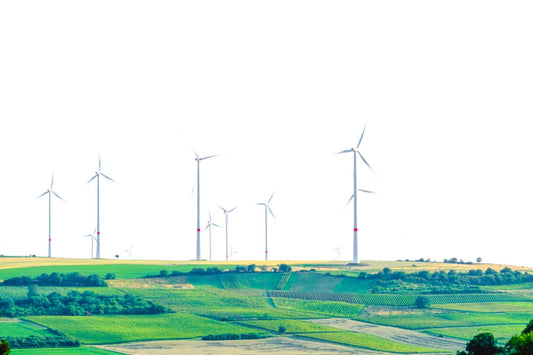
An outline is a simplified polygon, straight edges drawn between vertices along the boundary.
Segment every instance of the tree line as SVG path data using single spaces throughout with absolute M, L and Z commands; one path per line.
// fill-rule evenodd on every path
M 455 270 L 430 272 L 426 270 L 413 273 L 406 273 L 402 271 L 393 271 L 387 267 L 381 271 L 374 273 L 361 272 L 358 276 L 359 279 L 377 280 L 378 282 L 374 292 L 384 292 L 401 290 L 402 286 L 402 282 L 413 284 L 425 284 L 433 287 L 438 286 L 446 286 L 441 291 L 446 291 L 469 290 L 473 292 L 479 292 L 479 286 L 504 285 L 533 282 L 533 275 L 526 272 L 514 271 L 507 267 L 499 271 L 493 269 L 489 267 L 485 271 L 478 269 L 474 269 L 463 272 L 459 272 Z
M 237 265 L 234 269 L 222 270 L 217 267 L 211 267 L 206 269 L 200 268 L 194 268 L 187 272 L 182 272 L 175 270 L 169 273 L 167 270 L 161 270 L 159 274 L 151 275 L 146 275 L 145 278 L 173 277 L 177 276 L 200 275 L 213 275 L 227 273 L 256 273 L 256 264 L 251 264 L 246 266 L 242 265 Z M 291 271 L 292 267 L 286 264 L 281 264 L 276 268 L 271 269 L 274 272 L 287 272 Z
M 162 306 L 137 296 L 129 295 L 131 294 L 106 296 L 97 294 L 91 291 L 86 291 L 82 293 L 71 290 L 65 296 L 57 292 L 53 292 L 46 295 L 41 295 L 37 285 L 29 285 L 27 297 L 14 299 L 12 298 L 0 299 L 0 310 L 6 317 L 18 317 L 36 315 L 88 316 L 93 315 L 132 314 L 157 314 L 170 312 L 170 310 Z
M 7 286 L 27 286 L 31 285 L 46 286 L 73 287 L 107 287 L 107 285 L 100 275 L 93 274 L 85 276 L 77 272 L 69 273 L 66 274 L 54 272 L 50 274 L 44 273 L 33 278 L 26 276 L 15 277 L 4 280 L 0 285 Z M 107 274 L 105 279 L 109 279 L 114 278 L 114 274 Z

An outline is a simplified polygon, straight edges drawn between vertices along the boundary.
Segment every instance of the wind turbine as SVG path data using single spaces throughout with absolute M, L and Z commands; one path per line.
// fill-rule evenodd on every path
M 228 215 L 238 207 L 235 207 L 230 210 L 227 210 L 220 206 L 219 206 L 223 211 L 225 215 L 225 221 L 226 239 L 226 261 L 228 261 L 228 222 Z
M 337 260 L 341 260 L 340 259 L 341 254 L 342 246 L 341 246 L 337 248 L 333 248 L 337 251 Z
M 129 249 L 125 249 L 121 251 L 127 252 L 127 255 L 128 259 L 131 259 L 132 256 L 132 252 L 133 244 L 132 244 Z
M 96 227 L 92 234 L 88 234 L 83 236 L 84 237 L 91 237 L 91 259 L 95 258 L 94 257 L 94 242 L 96 238 Z
M 361 136 L 355 148 L 351 148 L 337 153 L 338 154 L 350 153 L 353 152 L 354 162 L 354 171 L 353 175 L 354 181 L 354 192 L 350 199 L 348 203 L 353 199 L 354 209 L 354 227 L 353 231 L 354 235 L 353 252 L 353 263 L 359 264 L 358 247 L 358 236 L 357 213 L 357 176 L 356 172 L 357 162 L 357 154 L 361 158 L 364 163 L 372 170 L 370 166 L 359 150 L 359 147 L 363 138 L 366 128 L 366 126 L 362 132 Z M 365 190 L 359 190 L 365 192 L 372 192 Z
M 95 173 L 95 175 L 87 182 L 89 183 L 95 179 L 96 177 L 97 185 L 97 220 L 96 231 L 97 235 L 96 238 L 97 238 L 96 259 L 100 259 L 100 206 L 99 208 L 100 202 L 100 176 L 101 176 L 113 182 L 116 181 L 101 172 L 101 159 L 99 155 L 98 164 L 98 169 Z
M 270 207 L 270 203 L 273 197 L 274 193 L 273 192 L 267 202 L 263 203 L 256 203 L 256 205 L 263 205 L 265 208 L 265 261 L 269 260 L 268 259 L 268 213 L 269 211 L 273 218 L 275 218 L 275 217 Z
M 52 239 L 51 234 L 51 202 L 52 194 L 54 195 L 61 200 L 64 201 L 64 199 L 59 196 L 53 189 L 54 178 L 53 174 L 51 180 L 50 188 L 38 197 L 39 198 L 44 196 L 48 194 L 49 204 L 49 225 L 48 254 L 49 259 L 51 256 L 51 243 Z
M 222 227 L 212 222 L 211 215 L 211 213 L 209 213 L 209 219 L 208 223 L 204 229 L 204 231 L 208 229 L 209 229 L 209 261 L 211 261 L 211 230 L 212 226 L 218 227 Z
M 215 157 L 218 155 L 214 155 L 203 157 L 199 157 L 199 155 L 195 152 L 194 152 L 196 157 L 195 159 L 197 163 L 197 241 L 196 256 L 196 260 L 201 260 L 200 237 L 201 230 L 200 227 L 200 161 Z

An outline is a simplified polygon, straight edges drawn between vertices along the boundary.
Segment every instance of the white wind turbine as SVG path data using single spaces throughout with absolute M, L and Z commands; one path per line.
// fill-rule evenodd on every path
M 228 261 L 229 254 L 228 253 L 228 215 L 238 207 L 235 207 L 230 210 L 227 210 L 220 206 L 219 206 L 223 211 L 225 215 L 225 222 L 226 240 L 226 261 Z
M 270 203 L 273 197 L 274 193 L 273 192 L 267 202 L 263 203 L 256 203 L 256 205 L 261 205 L 265 207 L 265 261 L 268 260 L 268 215 L 269 211 L 273 218 L 275 218 L 275 217 L 270 207 Z
M 354 232 L 353 255 L 353 263 L 359 264 L 358 247 L 358 236 L 357 213 L 357 176 L 356 172 L 357 162 L 357 155 L 359 155 L 363 162 L 372 170 L 372 169 L 359 150 L 359 147 L 363 138 L 366 128 L 366 126 L 362 132 L 361 136 L 355 148 L 348 149 L 337 153 L 338 154 L 349 153 L 353 152 L 354 162 L 354 171 L 353 175 L 354 181 L 354 192 L 350 199 L 348 203 L 353 199 L 354 209 L 354 227 L 353 232 Z M 358 190 L 364 192 L 372 193 L 371 191 L 365 190 Z
M 196 157 L 195 159 L 197 163 L 197 241 L 196 256 L 196 260 L 200 260 L 201 259 L 200 236 L 201 231 L 200 226 L 200 161 L 215 157 L 218 155 L 213 155 L 204 157 L 200 157 L 195 151 L 194 153 Z
M 211 258 L 211 232 L 212 226 L 218 227 L 222 227 L 212 222 L 211 213 L 209 213 L 209 219 L 208 223 L 204 229 L 204 231 L 208 229 L 209 229 L 209 261 L 213 260 Z
M 95 258 L 94 257 L 94 242 L 96 239 L 96 228 L 95 228 L 92 234 L 88 234 L 83 236 L 84 237 L 90 237 L 91 239 L 91 259 Z
M 95 179 L 96 177 L 97 183 L 97 217 L 96 234 L 97 232 L 96 238 L 97 242 L 96 255 L 96 259 L 100 259 L 100 206 L 99 208 L 100 202 L 100 176 L 102 176 L 107 179 L 111 181 L 116 181 L 101 172 L 101 159 L 99 155 L 98 167 L 98 169 L 95 173 L 95 175 L 87 182 L 89 183 Z
M 333 248 L 337 251 L 337 260 L 341 260 L 340 259 L 342 248 L 342 246 L 341 246 L 337 248 Z
M 61 200 L 64 201 L 64 199 L 59 196 L 53 189 L 54 178 L 53 174 L 51 180 L 50 188 L 38 197 L 39 198 L 44 196 L 48 194 L 49 204 L 49 227 L 48 252 L 48 256 L 50 259 L 51 255 L 51 243 L 52 239 L 51 234 L 51 202 L 52 194 L 54 195 Z

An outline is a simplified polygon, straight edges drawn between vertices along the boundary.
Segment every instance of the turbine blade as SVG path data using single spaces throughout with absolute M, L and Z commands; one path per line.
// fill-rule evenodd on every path
M 354 197 L 353 193 L 352 195 L 347 203 L 346 202 L 345 209 L 347 207 Z
M 221 228 L 223 227 L 219 225 L 214 223 L 211 223 L 211 225 L 217 227 Z
M 356 147 L 357 148 L 359 148 L 359 144 L 360 145 L 364 135 L 366 128 L 366 124 L 365 127 L 364 127 L 360 138 Z
M 268 201 L 267 202 L 268 205 L 271 201 L 274 195 L 274 192 L 273 192 L 270 197 Z
M 54 191 L 51 192 L 58 198 L 63 201 L 66 201 L 61 197 Z
M 210 228 L 211 226 L 211 225 L 209 222 L 207 225 L 203 230 L 203 232 Z
M 223 210 L 224 213 L 228 213 L 228 211 L 221 206 L 219 204 L 219 208 Z
M 267 208 L 273 218 L 276 219 L 276 218 L 271 209 L 268 205 Z
M 49 193 L 49 191 L 47 191 L 43 193 L 36 198 L 41 198 L 42 197 Z
M 263 205 L 263 206 L 267 204 L 263 203 L 257 203 L 254 205 Z
M 357 152 L 363 161 L 368 167 L 369 169 L 373 171 L 372 167 L 369 164 L 363 156 L 358 150 Z
M 336 153 L 336 154 L 340 154 L 349 153 L 353 151 L 353 149 L 347 149 L 349 150 L 344 150 Z
M 88 184 L 92 181 L 97 177 L 96 173 L 87 183 Z
M 100 173 L 101 167 L 101 157 L 99 153 L 98 158 L 98 170 Z
M 193 151 L 197 159 L 199 159 L 200 158 L 196 151 L 194 149 Z
M 378 192 L 362 189 L 358 189 L 359 191 L 367 193 L 375 194 Z
M 210 155 L 212 156 L 208 156 L 199 158 L 199 160 L 204 160 L 214 157 L 218 156 L 219 155 Z
M 102 176 L 111 181 L 116 182 L 115 180 L 102 173 L 100 173 Z
M 52 190 L 54 181 L 54 174 L 52 174 L 51 182 L 50 189 L 51 190 Z
M 238 207 L 234 207 L 234 208 L 228 211 L 227 213 L 230 213 L 236 209 Z

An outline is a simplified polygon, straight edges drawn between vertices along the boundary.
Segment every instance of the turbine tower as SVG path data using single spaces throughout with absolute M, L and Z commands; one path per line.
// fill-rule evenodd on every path
M 197 241 L 196 256 L 196 260 L 201 260 L 200 237 L 201 230 L 200 227 L 200 161 L 208 159 L 216 156 L 218 155 L 214 155 L 203 157 L 199 157 L 199 155 L 195 152 L 194 152 L 196 157 L 195 159 L 197 163 Z
M 238 207 L 235 207 L 230 210 L 227 210 L 220 206 L 219 206 L 223 211 L 225 215 L 225 222 L 226 240 L 226 261 L 228 261 L 229 254 L 228 253 L 228 215 Z
M 222 227 L 212 222 L 211 215 L 211 213 L 209 213 L 209 219 L 208 223 L 204 229 L 204 231 L 208 229 L 209 229 L 209 261 L 211 261 L 211 244 L 211 230 L 212 226 L 218 227 Z
M 357 213 L 357 176 L 356 172 L 357 164 L 357 154 L 361 158 L 364 163 L 372 170 L 372 169 L 359 150 L 359 147 L 363 138 L 366 128 L 366 126 L 362 132 L 361 136 L 358 142 L 356 147 L 341 151 L 337 154 L 349 153 L 353 152 L 354 166 L 354 171 L 353 175 L 354 181 L 354 192 L 350 199 L 348 203 L 353 199 L 354 211 L 354 227 L 353 231 L 354 235 L 353 250 L 353 263 L 359 264 L 358 247 L 358 236 Z M 371 192 L 366 190 L 359 190 L 365 192 Z
M 270 203 L 273 197 L 274 193 L 273 192 L 267 202 L 263 203 L 258 203 L 255 205 L 263 205 L 265 208 L 265 261 L 269 260 L 268 259 L 268 213 L 269 211 L 273 218 L 275 218 L 275 217 L 270 207 Z
M 91 259 L 95 258 L 94 257 L 94 242 L 96 238 L 96 228 L 95 228 L 92 234 L 88 234 L 83 236 L 84 237 L 90 237 L 91 239 Z
M 101 159 L 99 155 L 98 165 L 98 169 L 95 173 L 95 175 L 87 182 L 89 183 L 95 179 L 96 177 L 97 185 L 97 213 L 96 236 L 97 244 L 96 253 L 96 259 L 100 259 L 100 206 L 100 176 L 101 176 L 113 182 L 116 181 L 101 172 Z
M 49 203 L 49 225 L 48 252 L 48 256 L 50 259 L 51 255 L 51 243 L 52 239 L 51 234 L 51 202 L 52 194 L 54 195 L 61 200 L 64 201 L 64 199 L 59 196 L 53 189 L 54 178 L 53 174 L 51 180 L 50 188 L 38 197 L 39 198 L 44 196 L 48 194 Z

